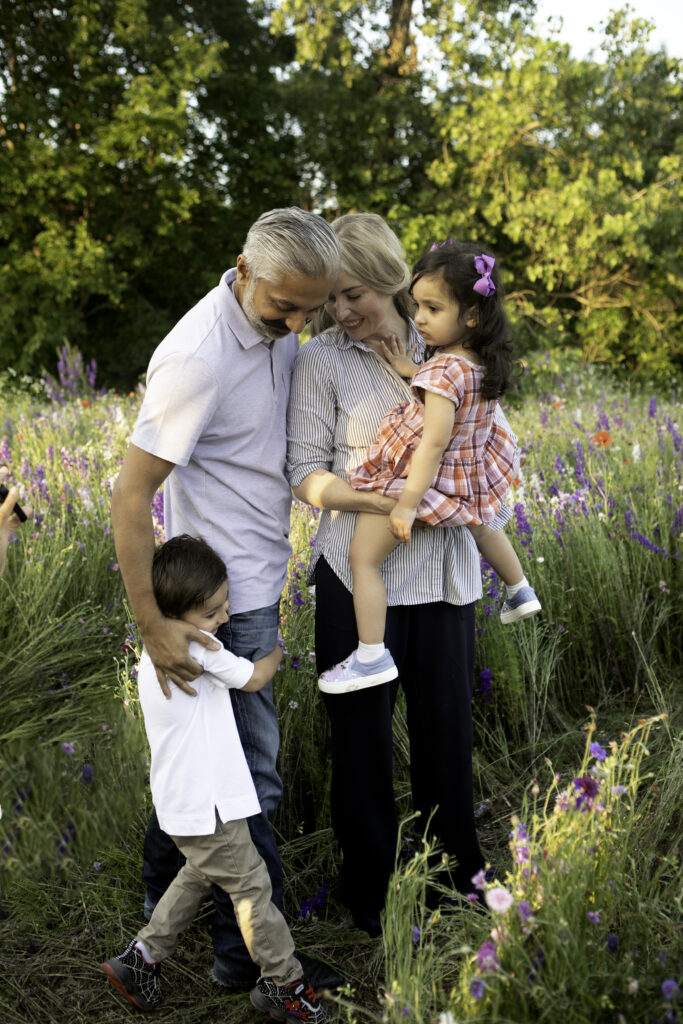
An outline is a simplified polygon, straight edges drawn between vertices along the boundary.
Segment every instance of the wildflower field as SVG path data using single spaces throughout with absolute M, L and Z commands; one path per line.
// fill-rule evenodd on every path
M 507 410 L 523 450 L 523 476 L 514 482 L 510 535 L 543 605 L 543 615 L 512 628 L 499 624 L 500 582 L 484 563 L 484 598 L 478 605 L 475 687 L 475 802 L 488 870 L 472 880 L 472 893 L 431 912 L 424 894 L 438 884 L 428 823 L 411 816 L 406 729 L 399 700 L 395 717 L 397 798 L 405 822 L 381 940 L 356 931 L 337 896 L 338 853 L 329 824 L 326 719 L 318 696 L 313 641 L 314 594 L 304 582 L 317 511 L 295 503 L 292 534 L 294 549 L 280 617 L 285 659 L 276 679 L 285 793 L 276 821 L 287 881 L 285 898 L 298 949 L 334 964 L 349 983 L 333 1004 L 337 1022 L 516 1022 L 675 1022 L 681 1017 L 681 812 L 683 772 L 680 714 L 683 607 L 680 554 L 683 525 L 683 431 L 679 393 L 632 390 L 582 364 L 548 355 L 523 366 Z M 0 463 L 8 465 L 34 515 L 10 546 L 7 570 L 0 584 L 1 692 L 0 739 L 0 1018 L 4 1024 L 68 1020 L 73 1024 L 110 1024 L 130 1013 L 97 970 L 100 960 L 120 950 L 142 922 L 141 845 L 150 808 L 147 755 L 134 681 L 139 639 L 127 609 L 110 530 L 109 497 L 142 397 L 97 390 L 94 368 L 65 350 L 57 380 L 33 380 L 9 374 L 0 379 Z M 164 967 L 164 1003 L 156 1018 L 180 1024 L 258 1020 L 244 995 L 227 995 L 210 984 L 209 906 Z M 153 506 L 158 536 L 164 538 L 159 495 Z

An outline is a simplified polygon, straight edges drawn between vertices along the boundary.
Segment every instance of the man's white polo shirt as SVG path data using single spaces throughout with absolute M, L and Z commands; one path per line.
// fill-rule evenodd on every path
M 254 668 L 252 661 L 237 657 L 225 649 L 211 651 L 192 641 L 189 650 L 190 656 L 203 666 L 205 672 L 191 683 L 197 691 L 197 697 L 189 696 L 172 684 L 170 701 L 164 697 L 151 661 L 144 650 L 139 663 L 138 688 L 151 754 L 150 782 L 153 800 L 161 828 L 169 835 L 196 836 L 214 834 L 216 809 L 222 822 L 241 819 L 259 813 L 260 806 L 238 734 L 228 687 L 242 688 L 252 676 Z

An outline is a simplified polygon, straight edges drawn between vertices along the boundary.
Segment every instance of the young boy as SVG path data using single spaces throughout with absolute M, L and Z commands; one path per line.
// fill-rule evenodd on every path
M 259 691 L 271 679 L 282 657 L 279 647 L 253 663 L 222 648 L 215 652 L 192 642 L 190 652 L 205 670 L 193 683 L 198 695 L 194 698 L 175 688 L 170 701 L 164 697 L 151 661 L 144 650 L 139 664 L 138 687 L 151 754 L 150 784 L 160 826 L 171 837 L 187 861 L 156 906 L 150 920 L 121 954 L 100 965 L 111 982 L 131 1003 L 144 1010 L 156 1009 L 162 998 L 159 984 L 160 962 L 173 953 L 180 932 L 192 922 L 201 901 L 215 884 L 222 887 L 232 900 L 244 942 L 262 974 L 251 993 L 252 1005 L 275 1019 L 332 1024 L 302 972 L 285 919 L 271 900 L 272 891 L 268 872 L 251 839 L 246 818 L 261 811 L 240 741 L 227 688 Z M 153 561 L 153 588 L 160 608 L 166 616 L 182 619 L 213 635 L 227 619 L 228 585 L 225 564 L 205 542 L 181 534 L 158 548 Z

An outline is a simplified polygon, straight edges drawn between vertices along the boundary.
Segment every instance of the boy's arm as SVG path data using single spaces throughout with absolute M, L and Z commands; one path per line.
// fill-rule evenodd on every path
M 196 696 L 196 691 L 187 683 L 201 674 L 202 668 L 189 654 L 189 644 L 192 639 L 210 649 L 218 649 L 219 642 L 188 623 L 164 616 L 157 605 L 152 586 L 152 563 L 155 547 L 151 505 L 154 495 L 175 466 L 171 463 L 130 444 L 114 488 L 112 498 L 112 518 L 117 556 L 134 618 L 140 630 L 145 648 L 154 666 L 161 689 L 167 698 L 171 697 L 167 677 L 189 695 Z
M 246 685 L 242 688 L 244 692 L 254 692 L 263 688 L 273 677 L 283 657 L 281 648 L 277 645 L 268 655 L 262 658 L 258 659 L 254 662 L 254 672 Z
M 253 662 L 246 658 L 235 655 L 221 645 L 218 651 L 195 652 L 201 659 L 206 676 L 216 685 L 226 689 L 239 689 L 245 692 L 254 692 L 263 688 L 272 678 L 282 658 L 282 651 L 278 645 L 268 655 Z
M 389 522 L 391 530 L 395 537 L 406 545 L 410 543 L 410 533 L 416 514 L 417 507 L 434 480 L 444 452 L 449 442 L 452 433 L 456 407 L 452 400 L 442 395 L 425 390 L 425 405 L 423 437 L 413 456 L 405 485 L 394 510 L 390 513 Z

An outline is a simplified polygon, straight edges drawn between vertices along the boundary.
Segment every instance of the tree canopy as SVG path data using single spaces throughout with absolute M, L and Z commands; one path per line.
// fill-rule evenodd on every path
M 251 2 L 244 0 L 57 0 L 0 0 L 0 364 L 32 372 L 54 365 L 56 349 L 67 341 L 98 361 L 108 384 L 133 382 L 168 327 L 234 262 L 250 222 L 269 207 L 295 204 L 333 216 L 358 209 L 385 215 L 404 242 L 409 262 L 436 238 L 478 239 L 499 254 L 521 350 L 541 346 L 575 348 L 589 361 L 601 361 L 644 376 L 683 368 L 680 315 L 681 62 L 648 47 L 649 25 L 620 11 L 603 26 L 602 54 L 577 60 L 564 44 L 538 37 L 533 27 L 534 0 L 371 0 Z

